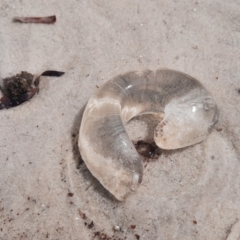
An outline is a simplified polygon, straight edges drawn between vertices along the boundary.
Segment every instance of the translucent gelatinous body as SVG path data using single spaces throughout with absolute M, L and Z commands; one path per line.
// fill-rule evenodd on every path
M 226 239 L 227 240 L 239 240 L 240 238 L 240 221 L 237 221 L 232 227 L 230 230 L 229 234 Z
M 157 126 L 153 137 L 157 145 L 163 149 L 176 149 L 188 146 L 203 141 L 207 136 L 210 130 L 218 120 L 218 110 L 216 105 L 209 92 L 195 79 L 183 73 L 171 70 L 162 70 L 152 71 L 148 70 L 143 72 L 132 72 L 122 75 L 117 76 L 103 85 L 90 99 L 85 109 L 80 129 L 79 140 L 79 147 L 82 157 L 90 171 L 101 183 L 110 192 L 119 200 L 124 200 L 127 194 L 136 189 L 142 180 L 143 174 L 143 166 L 141 156 L 139 156 L 130 139 L 125 129 L 125 125 L 128 121 L 137 116 L 146 113 L 160 113 L 164 114 L 164 118 Z

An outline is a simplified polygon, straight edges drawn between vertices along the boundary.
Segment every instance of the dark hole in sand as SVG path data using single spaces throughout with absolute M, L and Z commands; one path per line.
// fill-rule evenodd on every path
M 136 142 L 135 141 L 134 145 L 138 153 L 142 156 L 143 156 L 143 161 L 145 162 L 149 162 L 157 160 L 159 156 L 160 156 L 162 152 L 161 151 L 155 143 L 156 142 L 148 142 L 141 140 Z

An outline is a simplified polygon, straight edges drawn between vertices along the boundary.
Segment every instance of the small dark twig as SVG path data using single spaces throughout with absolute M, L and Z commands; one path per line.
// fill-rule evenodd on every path
M 35 78 L 34 83 L 35 86 L 39 86 L 40 81 L 40 77 L 43 76 L 55 77 L 59 77 L 63 75 L 64 73 L 64 72 L 52 70 L 48 70 L 44 72 L 40 75 Z
M 43 76 L 50 76 L 53 77 L 51 76 L 55 77 L 59 77 L 63 75 L 64 73 L 64 72 L 52 70 L 48 70 L 44 72 L 40 75 Z
M 54 14 L 53 16 L 41 17 L 14 17 L 13 20 L 14 22 L 29 23 L 36 23 L 51 24 L 56 22 L 56 17 Z

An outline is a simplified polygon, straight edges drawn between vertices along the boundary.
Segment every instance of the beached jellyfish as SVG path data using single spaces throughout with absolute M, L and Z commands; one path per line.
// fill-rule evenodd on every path
M 164 117 L 155 129 L 153 138 L 158 147 L 164 149 L 177 149 L 192 145 L 201 142 L 208 136 L 209 132 L 218 120 L 218 111 L 217 106 L 209 92 L 205 89 L 201 83 L 189 75 L 176 71 L 163 69 L 155 71 L 148 70 L 141 72 L 130 72 L 116 77 L 107 82 L 91 97 L 86 106 L 82 119 L 79 136 L 79 146 L 80 152 L 85 163 L 92 174 L 100 181 L 103 186 L 119 200 L 124 200 L 127 195 L 138 187 L 142 180 L 143 174 L 143 166 L 142 159 L 137 152 L 125 129 L 125 125 L 132 119 L 137 116 L 144 114 L 158 114 Z

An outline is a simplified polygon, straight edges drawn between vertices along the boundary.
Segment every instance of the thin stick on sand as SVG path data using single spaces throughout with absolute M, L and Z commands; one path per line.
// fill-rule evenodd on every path
M 56 17 L 54 14 L 53 16 L 41 17 L 14 17 L 13 20 L 14 22 L 29 23 L 36 23 L 51 24 L 56 22 Z

